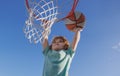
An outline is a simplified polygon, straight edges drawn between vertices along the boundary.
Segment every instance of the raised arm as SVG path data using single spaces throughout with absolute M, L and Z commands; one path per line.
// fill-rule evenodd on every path
M 71 46 L 73 50 L 74 51 L 75 51 L 80 40 L 80 33 L 82 29 L 80 28 L 76 28 L 78 29 L 74 30 L 75 36 L 74 34 L 73 40 Z
M 47 36 L 45 37 L 44 38 L 43 42 L 42 46 L 43 44 L 43 49 L 44 49 L 48 46 L 49 46 L 48 40 L 48 36 Z
M 43 44 L 43 49 L 44 49 L 48 46 L 49 46 L 48 40 L 48 36 L 50 35 L 46 35 L 43 40 L 42 46 Z M 45 24 L 44 27 L 45 29 L 49 27 L 47 27 L 47 22 L 49 21 L 46 20 L 40 20 Z M 44 31 L 43 34 L 47 32 L 45 31 Z

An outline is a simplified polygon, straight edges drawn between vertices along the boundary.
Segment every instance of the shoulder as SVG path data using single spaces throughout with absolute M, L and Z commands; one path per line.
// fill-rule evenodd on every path
M 46 55 L 47 55 L 47 54 L 50 49 L 49 45 L 48 47 L 47 45 L 43 50 L 43 54 Z
M 70 47 L 66 50 L 65 50 L 67 54 L 68 54 L 72 57 L 75 53 L 75 51 L 73 51 L 72 47 Z

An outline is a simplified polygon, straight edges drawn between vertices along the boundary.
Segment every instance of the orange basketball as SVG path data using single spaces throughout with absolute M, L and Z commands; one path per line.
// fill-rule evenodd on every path
M 72 31 L 73 30 L 77 28 L 84 28 L 85 21 L 85 17 L 83 13 L 79 12 L 77 12 L 77 11 L 72 14 L 72 15 L 65 19 L 65 24 L 68 30 Z

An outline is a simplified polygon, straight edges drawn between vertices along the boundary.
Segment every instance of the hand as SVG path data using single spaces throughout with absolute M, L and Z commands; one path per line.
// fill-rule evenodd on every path
M 84 29 L 82 28 L 76 28 L 71 31 L 76 32 L 80 31 L 80 32 Z

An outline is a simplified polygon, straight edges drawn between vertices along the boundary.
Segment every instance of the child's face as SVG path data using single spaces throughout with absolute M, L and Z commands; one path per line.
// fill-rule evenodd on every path
M 64 49 L 65 44 L 63 40 L 61 39 L 57 39 L 53 41 L 52 44 L 52 50 L 56 50 L 56 51 Z

